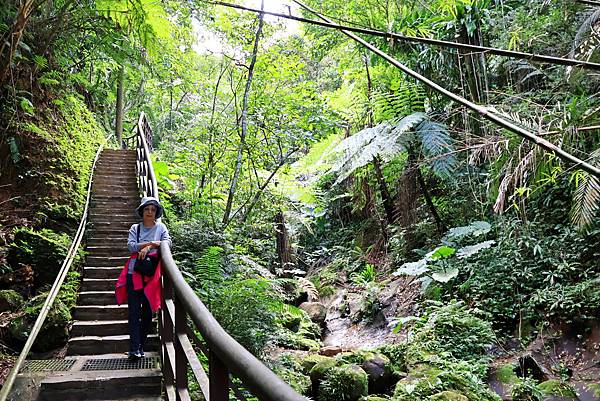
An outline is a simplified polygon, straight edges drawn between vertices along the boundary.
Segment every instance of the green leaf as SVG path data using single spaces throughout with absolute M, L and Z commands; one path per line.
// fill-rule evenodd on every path
M 21 98 L 20 103 L 19 103 L 21 108 L 26 114 L 33 115 L 34 113 L 34 107 L 30 100 L 26 98 Z
M 432 279 L 439 282 L 446 283 L 458 275 L 459 271 L 457 268 L 450 268 L 452 269 L 448 269 L 441 272 L 436 272 L 431 275 Z
M 453 255 L 456 251 L 456 249 L 455 248 L 443 245 L 433 250 L 430 254 L 426 255 L 426 259 L 428 256 L 430 260 L 436 260 L 442 258 L 446 258 Z

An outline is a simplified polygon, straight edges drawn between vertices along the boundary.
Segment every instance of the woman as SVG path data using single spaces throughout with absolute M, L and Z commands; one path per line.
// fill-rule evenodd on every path
M 116 286 L 117 303 L 121 304 L 126 301 L 128 305 L 128 320 L 130 340 L 129 359 L 138 359 L 144 356 L 144 346 L 152 323 L 152 313 L 157 311 L 161 305 L 160 268 L 160 261 L 151 277 L 137 272 L 134 266 L 148 256 L 158 258 L 158 249 L 164 240 L 171 246 L 171 241 L 166 225 L 155 221 L 163 215 L 163 208 L 155 197 L 144 197 L 136 210 L 137 215 L 142 218 L 142 222 L 131 226 L 128 238 L 128 248 L 131 254 L 121 273 Z

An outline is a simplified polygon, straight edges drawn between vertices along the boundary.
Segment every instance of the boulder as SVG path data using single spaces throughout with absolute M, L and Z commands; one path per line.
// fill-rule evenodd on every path
M 443 391 L 429 397 L 428 400 L 431 401 L 469 401 L 469 399 L 465 396 L 461 394 L 454 391 Z
M 300 365 L 302 366 L 302 370 L 304 374 L 309 374 L 313 367 L 318 363 L 332 359 L 326 356 L 320 355 L 313 355 L 315 354 L 307 356 L 300 361 Z
M 322 303 L 316 302 L 305 302 L 300 304 L 299 308 L 305 311 L 308 315 L 312 321 L 320 325 L 324 324 L 327 313 L 327 309 Z
M 0 312 L 11 311 L 16 311 L 20 309 L 24 302 L 23 298 L 20 294 L 13 290 L 0 290 Z
M 316 363 L 312 368 L 309 373 L 313 386 L 313 388 L 316 388 L 320 382 L 324 379 L 330 370 L 338 364 L 337 360 L 333 358 L 325 357 L 328 359 L 324 359 Z
M 396 381 L 390 361 L 385 355 L 372 353 L 367 355 L 361 365 L 362 369 L 368 374 L 368 381 L 369 393 L 377 394 L 380 393 L 385 393 L 394 385 Z
M 348 364 L 337 367 L 333 367 L 328 373 L 325 380 L 322 381 L 318 389 L 318 401 L 357 401 L 362 397 L 368 395 L 368 379 L 367 375 L 363 369 L 357 365 L 351 364 Z

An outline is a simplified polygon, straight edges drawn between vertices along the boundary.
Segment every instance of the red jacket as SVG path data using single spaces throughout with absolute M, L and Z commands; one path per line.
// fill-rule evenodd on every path
M 152 311 L 155 312 L 160 308 L 162 295 L 161 290 L 161 283 L 160 279 L 161 275 L 161 263 L 160 260 L 153 276 L 144 276 L 134 271 L 132 275 L 134 290 L 138 290 L 143 289 L 145 295 L 149 302 Z M 128 268 L 130 261 L 137 258 L 138 252 L 132 253 L 121 272 L 116 284 L 115 295 L 118 306 L 127 302 L 127 289 L 126 287 Z

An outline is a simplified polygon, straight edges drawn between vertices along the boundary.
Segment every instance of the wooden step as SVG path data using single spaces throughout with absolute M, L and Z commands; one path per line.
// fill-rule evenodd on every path
M 69 339 L 67 347 L 67 355 L 92 355 L 114 353 L 126 353 L 129 349 L 129 334 L 123 335 L 99 336 L 92 336 L 74 337 Z M 146 346 L 144 347 L 144 351 L 158 351 L 159 342 L 157 333 L 148 335 Z
M 75 320 L 84 321 L 99 320 L 103 321 L 110 320 L 126 320 L 128 317 L 128 310 L 127 305 L 118 305 L 81 305 L 73 307 L 73 316 Z
M 128 334 L 128 322 L 125 318 L 124 320 L 106 320 L 102 321 L 98 320 L 86 321 L 74 321 L 71 331 L 72 338 L 88 336 L 103 336 L 126 335 Z

